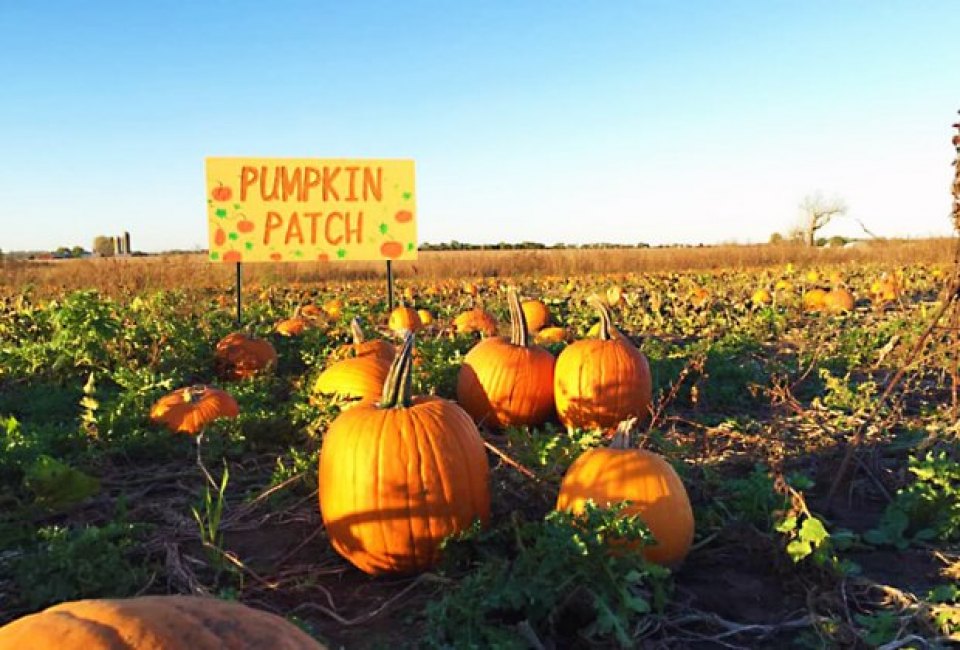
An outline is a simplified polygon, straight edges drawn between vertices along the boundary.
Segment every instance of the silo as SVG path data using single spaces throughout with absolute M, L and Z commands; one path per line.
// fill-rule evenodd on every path
M 130 241 L 130 235 L 128 231 L 124 231 L 123 235 L 124 249 L 125 254 L 129 255 L 132 251 Z

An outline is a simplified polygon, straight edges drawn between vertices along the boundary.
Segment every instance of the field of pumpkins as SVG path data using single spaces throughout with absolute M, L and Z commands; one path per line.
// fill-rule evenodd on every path
M 951 273 L 944 266 L 890 267 L 870 265 L 566 277 L 551 276 L 397 281 L 400 304 L 389 310 L 381 281 L 245 287 L 243 325 L 235 324 L 231 287 L 105 295 L 94 289 L 61 295 L 35 287 L 0 299 L 0 624 L 1 650 L 76 636 L 91 648 L 100 634 L 155 639 L 138 647 L 201 647 L 209 631 L 230 628 L 230 647 L 335 647 L 358 648 L 721 648 L 946 647 L 960 638 L 960 472 L 957 321 L 947 319 L 928 332 Z

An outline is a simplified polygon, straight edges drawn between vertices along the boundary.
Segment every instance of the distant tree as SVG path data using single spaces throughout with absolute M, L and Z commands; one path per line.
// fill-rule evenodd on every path
M 93 253 L 102 257 L 110 257 L 114 255 L 114 238 L 109 236 L 96 236 L 93 242 L 92 249 Z
M 820 192 L 805 196 L 799 206 L 802 214 L 800 227 L 804 235 L 804 239 L 809 246 L 814 246 L 816 242 L 816 234 L 835 217 L 843 215 L 847 212 L 847 207 L 843 200 L 837 197 L 826 200 Z
M 840 236 L 834 236 L 829 238 L 826 242 L 828 246 L 833 247 L 842 247 L 846 245 L 850 240 L 844 237 Z
M 83 247 L 78 245 L 71 248 L 70 253 L 73 258 L 79 258 L 83 256 L 86 252 L 86 251 Z
M 769 240 L 769 244 L 781 244 L 784 240 L 783 235 L 777 232 L 775 232 L 770 235 Z

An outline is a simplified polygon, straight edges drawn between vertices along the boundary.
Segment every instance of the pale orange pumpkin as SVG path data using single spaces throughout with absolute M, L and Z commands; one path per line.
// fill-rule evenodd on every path
M 457 402 L 479 423 L 498 429 L 510 426 L 533 426 L 541 424 L 551 417 L 554 411 L 553 378 L 555 359 L 551 353 L 537 345 L 531 345 L 526 327 L 525 315 L 516 292 L 511 290 L 508 297 L 510 306 L 512 334 L 510 338 L 500 337 L 485 338 L 467 353 L 458 375 L 457 388 Z
M 694 519 L 688 495 L 677 473 L 667 461 L 655 453 L 630 447 L 630 430 L 635 421 L 629 420 L 620 425 L 609 447 L 594 448 L 583 453 L 570 465 L 562 481 L 556 506 L 557 510 L 581 513 L 589 499 L 602 508 L 625 501 L 632 502 L 622 510 L 622 515 L 638 515 L 646 524 L 656 541 L 656 545 L 643 547 L 644 558 L 659 564 L 674 567 L 684 559 L 690 550 L 694 535 Z
M 215 367 L 218 375 L 226 379 L 233 380 L 246 378 L 272 370 L 277 362 L 277 354 L 272 345 L 267 341 L 251 337 L 242 332 L 235 332 L 228 335 L 217 344 L 214 356 Z
M 214 420 L 223 417 L 235 417 L 239 415 L 238 404 L 230 394 L 222 390 L 207 385 L 196 385 L 174 391 L 160 398 L 152 407 L 149 415 L 152 422 L 164 425 L 173 432 L 194 435 L 201 433 L 204 427 Z
M 445 537 L 468 528 L 475 521 L 488 522 L 490 511 L 489 467 L 482 439 L 470 416 L 454 402 L 433 396 L 411 397 L 413 333 L 408 333 L 384 383 L 382 403 L 364 402 L 336 417 L 324 436 L 319 465 L 319 501 L 326 532 L 334 549 L 361 570 L 369 574 L 419 572 L 433 567 L 439 559 L 439 544 Z
M 554 376 L 556 410 L 561 422 L 567 427 L 596 428 L 612 427 L 630 417 L 647 417 L 652 401 L 652 380 L 647 359 L 633 343 L 614 328 L 609 307 L 600 299 L 591 300 L 599 312 L 601 321 L 598 339 L 583 339 L 570 344 L 558 355 Z
M 83 600 L 61 603 L 40 612 L 25 616 L 0 628 L 0 650 L 259 650 L 266 648 L 281 650 L 320 650 L 325 648 L 293 624 L 276 615 L 234 602 L 195 596 L 174 595 L 170 596 L 144 596 L 126 599 Z

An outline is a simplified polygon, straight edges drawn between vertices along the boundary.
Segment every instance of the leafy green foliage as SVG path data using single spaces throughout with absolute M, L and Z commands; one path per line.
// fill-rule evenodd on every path
M 867 533 L 864 539 L 873 544 L 890 545 L 903 549 L 915 542 L 934 540 L 948 541 L 960 539 L 960 465 L 945 452 L 934 454 L 930 452 L 922 459 L 910 456 L 908 469 L 916 478 L 914 482 L 898 492 L 894 500 L 885 510 L 877 527 Z
M 138 527 L 132 524 L 114 522 L 102 527 L 88 526 L 80 529 L 52 526 L 37 529 L 34 548 L 20 553 L 13 561 L 13 574 L 23 604 L 35 610 L 61 601 L 82 598 L 130 596 L 142 588 L 146 581 L 149 570 L 131 556 Z
M 625 646 L 632 644 L 632 631 L 638 619 L 666 604 L 669 570 L 646 562 L 635 546 L 652 543 L 652 536 L 638 516 L 621 516 L 619 508 L 599 509 L 590 504 L 582 516 L 551 511 L 542 521 L 523 522 L 517 517 L 487 531 L 475 529 L 445 542 L 448 566 L 468 570 L 459 583 L 427 607 L 428 644 L 434 647 L 482 647 L 527 648 L 521 629 L 527 627 L 542 640 L 575 637 L 597 641 L 610 640 Z

